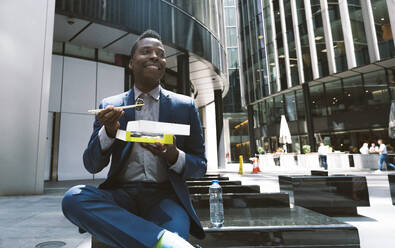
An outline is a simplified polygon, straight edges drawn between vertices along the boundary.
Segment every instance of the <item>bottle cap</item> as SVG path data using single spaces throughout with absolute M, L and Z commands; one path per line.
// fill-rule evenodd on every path
M 217 183 L 218 185 L 218 180 L 212 180 L 212 184 Z

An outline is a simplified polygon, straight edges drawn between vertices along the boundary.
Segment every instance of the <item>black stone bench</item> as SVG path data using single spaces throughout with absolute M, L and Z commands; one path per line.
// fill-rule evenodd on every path
M 205 176 L 207 177 L 195 178 L 190 178 L 185 181 L 209 181 L 211 182 L 213 180 L 224 181 L 228 181 L 229 179 L 229 177 L 217 176 Z
M 289 193 L 291 198 L 291 203 L 321 213 L 331 216 L 354 216 L 358 215 L 357 210 L 357 206 L 370 206 L 368 189 L 367 185 L 366 178 L 361 176 L 343 175 L 333 175 L 329 176 L 279 176 L 280 190 Z
M 210 181 L 187 181 L 187 185 L 190 186 L 209 186 L 213 183 Z M 219 181 L 219 183 L 221 186 L 224 185 L 241 185 L 241 181 Z
M 209 215 L 209 194 L 196 195 L 190 196 L 206 234 L 205 240 L 198 240 L 191 236 L 188 240 L 193 244 L 198 244 L 203 247 L 274 247 L 359 247 L 359 241 L 358 230 L 354 227 L 331 218 L 304 208 L 296 206 L 292 208 L 289 207 L 289 198 L 286 193 L 282 193 L 238 194 L 223 194 L 224 210 L 225 219 L 223 227 L 219 228 L 211 227 Z
M 258 185 L 222 185 L 222 192 L 225 193 L 260 193 L 260 186 Z M 208 194 L 209 192 L 209 185 L 205 185 L 207 186 L 189 186 L 189 191 L 191 195 L 194 194 Z
M 287 193 L 282 192 L 278 193 L 223 193 L 224 211 L 225 219 L 223 227 L 219 228 L 210 227 L 209 208 L 209 195 L 205 194 L 191 195 L 191 200 L 201 221 L 206 233 L 206 237 L 203 241 L 190 236 L 189 241 L 192 244 L 198 244 L 204 248 L 216 247 L 220 248 L 237 247 L 327 247 L 359 247 L 359 238 L 357 229 L 351 225 L 343 223 L 331 218 L 301 207 L 289 208 L 289 198 Z M 105 245 L 93 237 L 92 240 L 92 248 L 112 248 Z
M 311 170 L 311 176 L 328 176 L 328 171 L 322 170 Z
M 392 200 L 392 204 L 395 205 L 395 174 L 389 174 L 388 177 L 390 189 L 391 196 Z

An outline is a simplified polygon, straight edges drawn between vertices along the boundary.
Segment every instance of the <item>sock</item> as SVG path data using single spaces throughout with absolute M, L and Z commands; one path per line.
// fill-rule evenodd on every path
M 152 247 L 155 248 L 193 248 L 193 246 L 181 237 L 175 233 L 173 233 L 169 231 L 164 231 L 163 235 L 161 237 L 157 243 Z

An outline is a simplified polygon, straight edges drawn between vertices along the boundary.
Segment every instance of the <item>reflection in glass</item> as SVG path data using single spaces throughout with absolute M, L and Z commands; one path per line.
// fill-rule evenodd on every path
M 342 84 L 341 80 L 339 80 L 335 81 L 329 82 L 325 84 L 326 97 L 327 103 L 328 115 L 335 115 L 340 112 L 344 112 L 345 109 L 344 100 L 343 98 L 346 97 L 346 98 L 351 96 L 351 93 L 347 92 L 345 92 L 345 97 L 343 94 Z
M 357 76 L 345 78 L 343 81 L 344 93 L 344 101 L 345 107 L 347 112 L 362 112 L 366 106 L 364 106 L 364 103 L 366 99 L 364 97 L 364 92 L 362 86 L 362 80 L 361 76 Z
M 285 94 L 285 104 L 287 115 L 286 114 L 288 121 L 296 121 L 297 119 L 297 114 L 295 96 L 294 91 Z
M 311 86 L 310 89 L 310 96 L 311 100 L 312 116 L 315 117 L 322 117 L 327 116 L 327 114 L 325 100 L 323 85 L 321 84 L 317 84 L 319 85 Z
M 360 0 L 354 0 L 348 2 L 348 6 L 353 38 L 357 66 L 369 64 L 369 55 L 365 29 Z M 364 1 L 366 0 L 361 0 Z
M 347 68 L 347 63 L 345 47 L 341 20 L 339 6 L 338 2 L 329 1 L 328 4 L 328 11 L 332 34 L 335 59 L 336 68 L 336 72 L 340 72 L 345 71 L 349 68 Z
M 379 47 L 380 55 L 381 59 L 392 58 L 390 57 L 395 57 L 395 51 L 390 21 L 388 13 L 388 8 L 385 0 L 370 0 L 371 2 L 374 20 L 377 38 Z
M 274 97 L 274 122 L 279 124 L 281 119 L 281 115 L 284 115 L 284 105 L 283 94 L 279 95 Z
M 224 105 L 224 112 L 226 113 L 243 112 L 242 108 L 241 107 L 241 98 L 240 83 L 239 70 L 237 69 L 230 69 L 228 70 L 229 74 L 229 90 L 223 101 Z
M 329 76 L 329 70 L 327 56 L 327 51 L 324 31 L 322 17 L 320 2 L 320 0 L 311 0 L 312 19 L 315 36 L 315 39 L 317 51 L 318 66 L 319 72 L 319 77 Z
M 389 113 L 387 104 L 389 100 L 389 95 L 387 85 L 386 75 L 385 70 L 380 70 L 373 72 L 367 73 L 363 75 L 364 80 L 365 94 L 365 98 L 368 106 L 371 110 L 376 111 L 385 111 Z

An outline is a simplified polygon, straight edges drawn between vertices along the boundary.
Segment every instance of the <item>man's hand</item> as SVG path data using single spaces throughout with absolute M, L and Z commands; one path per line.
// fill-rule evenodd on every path
M 150 151 L 155 155 L 157 156 L 166 158 L 169 164 L 172 165 L 176 163 L 178 158 L 179 152 L 176 146 L 176 138 L 177 137 L 173 136 L 173 144 L 165 144 L 165 145 L 160 142 L 156 142 L 153 146 L 149 143 L 140 143 L 142 147 Z
M 107 106 L 106 108 L 97 114 L 97 118 L 100 124 L 104 125 L 107 135 L 112 138 L 115 138 L 116 133 L 118 129 L 120 126 L 119 120 L 125 112 L 122 109 L 116 108 L 113 106 Z

